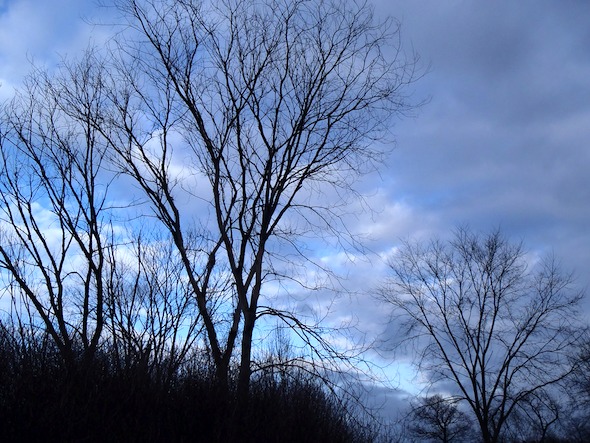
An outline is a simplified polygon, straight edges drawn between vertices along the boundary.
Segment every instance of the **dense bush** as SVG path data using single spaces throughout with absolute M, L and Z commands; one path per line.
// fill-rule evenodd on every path
M 195 354 L 179 369 L 172 380 L 158 380 L 149 373 L 146 366 L 137 365 L 123 369 L 114 360 L 106 347 L 89 366 L 66 370 L 51 342 L 42 336 L 24 339 L 11 328 L 3 328 L 0 335 L 0 441 L 29 441 L 90 442 L 94 441 L 193 442 L 233 441 L 240 442 L 299 442 L 308 441 L 337 442 L 360 442 L 373 440 L 366 427 L 360 426 L 338 398 L 312 377 L 293 371 L 280 377 L 263 373 L 253 378 L 249 408 L 242 414 L 236 414 L 233 397 L 225 398 L 215 388 L 212 372 L 204 359 Z

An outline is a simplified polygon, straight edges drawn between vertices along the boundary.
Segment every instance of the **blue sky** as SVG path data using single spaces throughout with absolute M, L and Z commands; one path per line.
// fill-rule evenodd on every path
M 386 274 L 384 259 L 403 237 L 446 236 L 459 224 L 485 231 L 499 226 L 515 241 L 523 240 L 531 254 L 555 253 L 565 269 L 575 271 L 580 287 L 590 286 L 590 25 L 590 2 L 569 0 L 539 1 L 375 0 L 377 17 L 392 16 L 400 20 L 406 49 L 416 51 L 427 74 L 412 87 L 416 101 L 430 99 L 413 117 L 395 121 L 396 147 L 379 174 L 366 177 L 360 186 L 373 213 L 363 210 L 349 222 L 353 231 L 370 235 L 367 245 L 376 253 L 370 260 L 348 261 L 337 251 L 317 251 L 324 261 L 347 272 L 347 283 L 362 293 L 378 283 Z M 108 21 L 109 10 L 98 8 L 93 0 L 0 0 L 0 99 L 7 98 L 29 69 L 29 59 L 51 67 L 62 55 L 75 56 L 92 41 L 99 43 L 108 36 L 108 27 L 89 25 L 85 18 L 93 22 Z M 344 317 L 352 310 L 363 327 L 377 333 L 388 320 L 382 309 L 361 296 L 338 307 L 338 312 Z

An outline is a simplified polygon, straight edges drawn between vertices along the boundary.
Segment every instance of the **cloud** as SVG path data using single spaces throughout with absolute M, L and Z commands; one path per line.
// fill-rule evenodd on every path
M 52 67 L 66 56 L 77 56 L 93 41 L 95 45 L 103 42 L 110 31 L 107 27 L 94 26 L 89 23 L 99 23 L 98 16 L 105 16 L 110 12 L 104 8 L 97 8 L 95 0 L 56 0 L 52 1 L 26 0 L 6 0 L 0 3 L 0 84 L 0 98 L 7 98 L 12 94 L 13 88 L 20 84 L 24 76 L 30 72 L 32 62 L 42 66 Z
M 590 237 L 586 228 L 590 223 L 590 152 L 588 145 L 590 134 L 590 32 L 587 24 L 590 17 L 590 3 L 569 1 L 568 8 L 556 2 L 497 2 L 475 5 L 467 2 L 401 1 L 391 3 L 380 2 L 377 7 L 400 18 L 405 37 L 431 66 L 430 73 L 416 85 L 417 95 L 432 96 L 431 102 L 422 108 L 419 118 L 397 124 L 397 145 L 384 176 L 387 193 L 394 202 L 403 202 L 412 217 L 414 231 L 443 232 L 462 222 L 481 229 L 501 225 L 511 236 L 524 239 L 529 247 L 547 250 L 554 248 L 566 262 L 584 272 L 590 265 Z

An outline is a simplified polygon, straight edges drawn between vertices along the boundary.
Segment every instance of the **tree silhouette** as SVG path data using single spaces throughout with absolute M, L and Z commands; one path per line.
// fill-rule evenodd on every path
M 415 62 L 400 51 L 397 28 L 374 20 L 372 9 L 363 3 L 330 1 L 319 2 L 268 0 L 260 2 L 229 0 L 212 5 L 199 1 L 147 1 L 121 0 L 116 3 L 126 19 L 127 28 L 118 42 L 109 109 L 100 123 L 120 170 L 136 180 L 157 218 L 172 238 L 198 306 L 221 390 L 227 390 L 229 365 L 239 347 L 238 398 L 246 401 L 251 371 L 254 330 L 260 316 L 273 315 L 299 331 L 301 338 L 334 356 L 336 350 L 318 334 L 315 325 L 307 325 L 295 311 L 264 303 L 264 283 L 298 279 L 289 270 L 295 263 L 293 255 L 308 260 L 300 251 L 300 238 L 325 230 L 344 236 L 336 210 L 342 196 L 350 191 L 354 177 L 373 169 L 383 153 L 371 143 L 385 133 L 391 117 L 409 110 L 403 88 L 415 79 Z M 181 201 L 198 203 L 198 214 L 191 213 L 179 205 Z M 331 204 L 328 189 L 336 190 L 339 199 Z
M 401 320 L 403 334 L 408 340 L 420 342 L 419 369 L 429 376 L 433 384 L 444 380 L 451 381 L 457 389 L 458 398 L 465 401 L 476 417 L 484 442 L 498 442 L 508 418 L 519 408 L 524 408 L 543 396 L 543 391 L 563 381 L 575 367 L 571 357 L 582 330 L 576 322 L 576 307 L 582 295 L 571 288 L 571 276 L 561 273 L 554 259 L 546 260 L 531 267 L 521 245 L 508 242 L 499 231 L 480 237 L 466 229 L 459 229 L 450 242 L 433 241 L 425 245 L 406 243 L 391 260 L 392 277 L 381 292 L 383 299 L 394 306 L 394 318 Z
M 432 396 L 419 398 L 417 402 L 413 407 L 409 417 L 410 421 L 409 428 L 410 434 L 416 437 L 422 441 L 435 441 L 445 443 L 462 441 L 466 441 L 472 428 L 468 415 L 458 409 L 455 403 L 454 399 L 446 399 L 440 395 L 434 395 Z

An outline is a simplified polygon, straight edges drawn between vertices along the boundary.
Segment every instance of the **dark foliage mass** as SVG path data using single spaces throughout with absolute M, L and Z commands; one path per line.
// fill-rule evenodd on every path
M 109 352 L 102 352 L 90 367 L 66 370 L 57 351 L 45 336 L 25 341 L 11 333 L 11 329 L 3 326 L 0 341 L 0 441 L 29 441 L 90 442 L 94 441 L 193 442 L 237 441 L 242 442 L 296 442 L 311 441 L 334 442 L 372 442 L 376 437 L 350 413 L 345 405 L 316 381 L 300 372 L 282 373 L 281 378 L 270 372 L 253 378 L 250 407 L 246 414 L 240 414 L 240 420 L 248 421 L 248 426 L 240 426 L 229 411 L 234 410 L 235 398 L 220 395 L 213 382 L 214 373 L 205 359 L 197 355 L 191 356 L 169 382 L 155 379 L 139 364 L 121 371 Z

